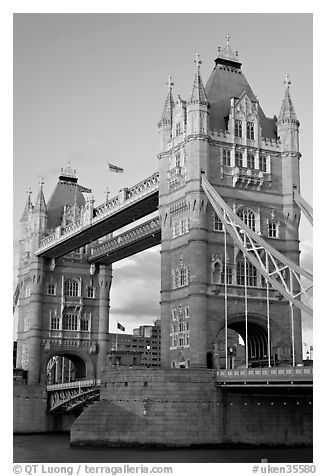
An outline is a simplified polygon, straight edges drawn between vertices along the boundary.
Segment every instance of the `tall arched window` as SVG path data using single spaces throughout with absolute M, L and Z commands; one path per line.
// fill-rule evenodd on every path
M 242 221 L 251 229 L 252 229 L 254 232 L 256 227 L 255 220 L 255 215 L 253 211 L 247 208 L 241 208 L 237 213 L 237 214 Z
M 67 308 L 63 315 L 62 324 L 63 331 L 64 330 L 77 330 L 78 328 L 78 315 L 73 308 Z
M 75 297 L 79 295 L 78 288 L 78 282 L 75 280 L 71 280 L 73 279 L 65 281 L 65 295 L 70 296 L 75 296 Z
M 255 267 L 249 262 L 247 262 L 246 271 L 246 276 L 247 286 L 257 286 L 257 271 Z M 245 266 L 243 261 L 238 261 L 237 266 L 237 284 L 240 285 L 245 285 Z

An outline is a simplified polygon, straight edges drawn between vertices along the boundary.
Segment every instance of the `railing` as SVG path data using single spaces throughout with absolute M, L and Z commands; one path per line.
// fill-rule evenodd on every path
M 216 373 L 216 379 L 220 382 L 232 382 L 239 381 L 243 382 L 266 381 L 285 381 L 312 380 L 313 374 L 313 367 L 274 367 L 276 368 L 245 369 L 241 368 L 233 369 L 228 369 L 218 370 Z
M 98 400 L 100 396 L 100 379 L 93 379 L 91 380 L 82 380 L 60 384 L 49 385 L 47 386 L 48 398 L 48 408 L 51 413 L 57 411 L 62 412 L 71 412 L 82 406 L 86 406 L 95 400 Z
M 102 380 L 98 379 L 89 379 L 87 380 L 79 380 L 77 381 L 58 384 L 47 385 L 47 391 L 52 391 L 68 389 L 73 388 L 78 388 L 96 386 L 100 386 Z
M 100 221 L 106 218 L 120 210 L 129 206 L 133 203 L 149 195 L 158 189 L 159 183 L 159 172 L 155 172 L 154 174 L 130 188 L 123 189 L 120 194 L 108 201 L 93 210 L 93 215 L 91 219 L 83 221 L 79 220 L 62 229 L 59 225 L 54 233 L 46 237 L 40 241 L 40 245 L 37 253 L 42 252 L 53 244 L 63 241 L 68 237 L 77 233 L 83 229 L 90 227 L 91 225 Z
M 266 299 L 267 295 L 266 287 L 258 286 L 247 286 L 247 295 L 249 298 Z M 228 296 L 236 296 L 244 298 L 246 293 L 244 285 L 227 284 L 227 292 Z M 225 291 L 225 287 L 224 283 L 211 283 L 211 290 L 213 294 L 218 295 L 224 295 Z M 269 299 L 274 300 L 282 300 L 283 296 L 278 291 L 273 289 L 269 289 Z
M 93 246 L 91 249 L 91 256 L 93 257 L 107 253 L 113 251 L 133 242 L 138 239 L 158 231 L 161 227 L 159 217 L 156 217 L 140 225 L 131 229 L 98 245 Z

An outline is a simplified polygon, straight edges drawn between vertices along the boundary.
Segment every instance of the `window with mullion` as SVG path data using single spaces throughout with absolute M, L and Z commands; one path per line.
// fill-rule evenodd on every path
M 241 138 L 242 138 L 242 121 L 240 120 L 235 120 L 235 136 Z
M 248 154 L 247 159 L 247 167 L 250 169 L 255 169 L 255 156 L 252 154 Z
M 223 165 L 226 166 L 230 166 L 231 164 L 231 157 L 230 150 L 226 149 L 223 149 Z
M 264 172 L 268 171 L 267 170 L 267 160 L 265 156 L 261 155 L 259 157 L 259 169 Z
M 235 166 L 238 167 L 243 167 L 243 156 L 241 152 L 237 151 L 235 153 Z
M 246 266 L 246 276 L 247 286 L 257 286 L 257 271 L 255 267 L 250 262 L 248 263 L 247 261 Z M 237 264 L 237 285 L 245 285 L 245 265 L 243 261 L 239 261 Z
M 254 140 L 254 123 L 252 122 L 247 122 L 247 138 L 251 140 Z

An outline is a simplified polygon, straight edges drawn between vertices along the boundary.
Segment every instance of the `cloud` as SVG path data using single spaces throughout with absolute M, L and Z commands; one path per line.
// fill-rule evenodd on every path
M 61 36 L 63 37 L 58 37 L 51 42 L 50 43 L 50 47 L 54 47 L 58 46 L 64 42 L 65 41 L 65 37 Z
M 312 271 L 313 267 L 313 246 L 312 242 L 308 241 L 303 241 L 300 246 L 301 250 L 301 257 L 300 261 L 302 267 L 310 271 Z
M 145 324 L 152 324 L 154 319 L 160 318 L 160 258 L 159 247 L 156 247 L 151 250 L 147 250 L 124 260 L 118 263 L 113 266 L 113 278 L 110 298 L 111 300 L 110 304 L 111 308 L 110 312 L 111 330 L 114 329 L 116 319 L 128 328 L 128 332 L 131 332 L 132 328 Z

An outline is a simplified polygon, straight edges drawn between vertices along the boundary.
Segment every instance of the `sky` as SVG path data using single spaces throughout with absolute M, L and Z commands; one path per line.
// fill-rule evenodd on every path
M 120 188 L 133 185 L 158 170 L 159 139 L 157 126 L 167 92 L 167 78 L 171 74 L 174 84 L 173 94 L 187 100 L 193 83 L 195 54 L 199 53 L 202 61 L 201 74 L 205 85 L 213 68 L 219 45 L 224 47 L 226 34 L 230 34 L 230 44 L 233 50 L 238 50 L 244 73 L 266 115 L 272 117 L 279 114 L 284 92 L 284 77 L 288 73 L 292 82 L 290 92 L 300 124 L 301 175 L 301 194 L 312 205 L 312 127 L 313 123 L 312 94 L 312 15 L 291 13 L 245 14 L 89 14 L 16 14 L 14 18 L 13 68 L 13 205 L 14 279 L 16 275 L 19 222 L 26 200 L 28 186 L 33 190 L 32 201 L 36 198 L 40 179 L 44 178 L 44 197 L 48 200 L 58 180 L 60 170 L 70 160 L 81 185 L 92 188 L 96 206 L 104 202 L 107 188 L 113 197 Z M 160 261 L 159 246 L 114 264 L 111 297 L 111 331 L 115 332 L 116 318 L 126 327 L 127 332 L 141 324 L 150 324 L 159 317 L 160 281 Z M 312 228 L 303 216 L 300 230 L 302 267 L 312 269 Z M 312 345 L 312 321 L 303 315 L 303 341 Z M 107 161 L 124 168 L 124 174 L 109 174 Z

